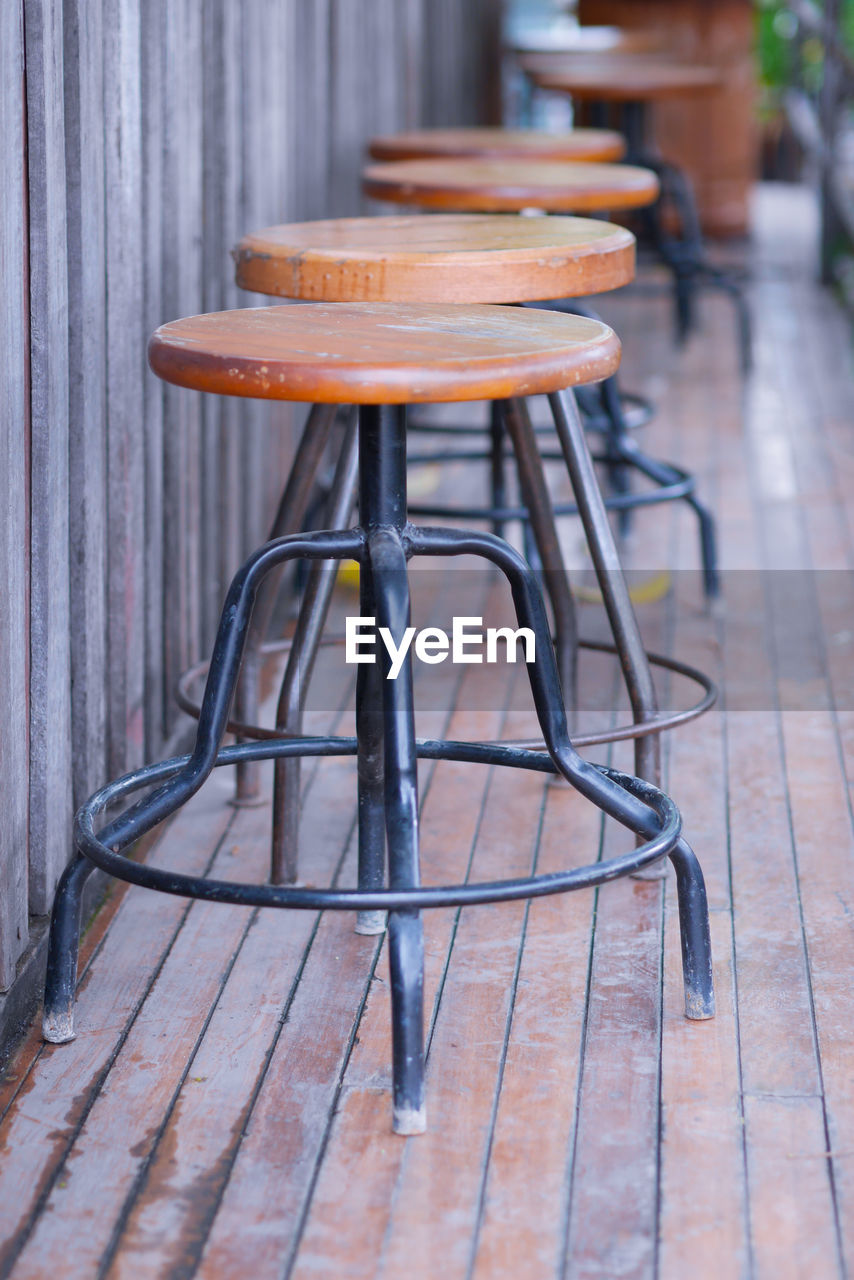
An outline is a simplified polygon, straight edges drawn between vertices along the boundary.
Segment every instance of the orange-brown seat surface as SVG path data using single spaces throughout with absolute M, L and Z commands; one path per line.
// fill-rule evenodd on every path
M 655 174 L 647 169 L 624 165 L 516 160 L 500 161 L 479 159 L 453 158 L 413 160 L 370 164 L 363 170 L 363 190 L 375 199 L 430 208 L 464 211 L 517 212 L 528 207 L 554 212 L 576 212 L 617 210 L 647 205 L 655 201 L 660 187 Z
M 439 214 L 432 216 L 395 216 L 384 218 L 353 218 L 280 225 L 246 235 L 235 251 L 237 282 L 244 288 L 262 293 L 316 301 L 447 302 L 460 303 L 513 302 L 595 294 L 619 287 L 634 277 L 634 238 L 627 230 L 599 220 L 570 217 L 535 218 L 509 215 Z
M 620 343 L 613 331 L 599 321 L 555 312 L 496 306 L 469 306 L 318 303 L 220 312 L 174 321 L 157 329 L 148 347 L 153 371 L 168 381 L 201 391 L 260 398 L 333 403 L 395 403 L 495 399 L 539 393 L 602 379 L 615 371 L 619 363 Z

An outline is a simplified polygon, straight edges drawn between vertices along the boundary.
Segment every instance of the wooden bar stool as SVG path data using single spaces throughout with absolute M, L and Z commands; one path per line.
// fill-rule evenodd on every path
M 454 400 L 502 399 L 546 392 L 555 398 L 587 487 L 595 490 L 581 427 L 565 388 L 611 374 L 619 361 L 619 342 L 606 325 L 575 316 L 512 308 L 319 303 L 313 306 L 275 307 L 198 316 L 165 325 L 153 336 L 148 353 L 153 370 L 169 382 L 209 393 L 359 406 L 359 526 L 293 534 L 262 546 L 238 572 L 227 595 L 210 666 L 195 746 L 189 755 L 152 764 L 103 787 L 81 807 L 74 825 L 79 856 L 62 878 L 52 918 L 43 1034 L 54 1043 L 72 1038 L 80 896 L 85 878 L 95 864 L 121 879 L 163 892 L 233 904 L 315 910 L 387 910 L 391 981 L 394 1129 L 404 1135 L 424 1130 L 423 955 L 421 908 L 508 901 L 599 885 L 669 855 L 677 876 L 686 1016 L 713 1017 L 714 999 L 707 905 L 702 871 L 682 832 L 674 802 L 649 783 L 583 761 L 571 743 L 545 613 L 535 574 L 518 553 L 494 534 L 414 526 L 407 520 L 405 404 Z M 297 557 L 326 562 L 350 557 L 360 562 L 360 616 L 374 618 L 400 649 L 411 616 L 407 564 L 413 556 L 477 555 L 498 568 L 510 584 L 517 620 L 535 641 L 525 663 L 547 753 L 490 744 L 415 739 L 411 656 L 408 649 L 395 678 L 388 658 L 358 668 L 355 738 L 311 737 L 221 747 L 256 594 L 263 577 L 281 562 Z M 312 888 L 216 881 L 137 863 L 124 855 L 130 844 L 178 809 L 196 792 L 216 765 L 292 755 L 350 755 L 358 758 L 359 864 L 357 889 Z M 507 765 L 560 774 L 600 809 L 643 839 L 641 845 L 613 859 L 555 874 L 446 886 L 421 886 L 418 843 L 417 761 L 420 756 Z M 107 805 L 153 785 L 144 798 L 96 830 L 96 822 Z
M 720 88 L 720 75 L 715 68 L 688 64 L 655 56 L 619 53 L 610 55 L 564 55 L 545 63 L 522 60 L 534 83 L 542 89 L 569 94 L 575 102 L 590 103 L 601 117 L 606 107 L 613 108 L 627 143 L 626 161 L 655 170 L 661 182 L 661 197 L 642 214 L 652 244 L 673 274 L 677 337 L 682 341 L 693 329 L 695 292 L 703 285 L 725 291 L 733 300 L 738 321 L 741 364 L 746 371 L 751 365 L 752 347 L 750 316 L 743 292 L 733 274 L 713 265 L 707 257 L 692 187 L 685 173 L 660 155 L 653 136 L 651 107 L 657 102 L 706 94 Z M 662 214 L 668 206 L 674 211 L 680 230 L 678 237 L 667 232 Z
M 551 133 L 541 130 L 492 127 L 419 129 L 372 138 L 369 148 L 372 158 L 382 161 L 463 156 L 500 159 L 529 159 L 584 162 L 609 162 L 623 159 L 626 147 L 625 140 L 619 132 L 606 129 L 581 128 Z
M 523 302 L 553 296 L 590 295 L 618 287 L 634 278 L 634 242 L 630 232 L 605 222 L 570 217 L 528 218 L 507 215 L 439 214 L 432 217 L 355 218 L 282 225 L 246 235 L 235 251 L 238 284 L 255 292 L 313 301 L 480 302 Z M 579 494 L 562 424 L 557 423 L 560 451 L 555 455 L 568 466 L 574 483 L 575 502 L 550 503 L 540 449 L 523 399 L 493 402 L 492 451 L 425 454 L 433 461 L 492 457 L 492 505 L 467 507 L 412 503 L 408 509 L 413 516 L 491 522 L 496 533 L 512 518 L 529 522 L 533 542 L 531 559 L 541 563 L 552 607 L 558 665 L 565 694 L 573 704 L 577 639 L 574 609 L 554 521 L 555 515 L 580 514 L 632 706 L 633 725 L 619 726 L 617 735 L 635 737 L 635 772 L 656 784 L 660 782 L 659 733 L 703 711 L 714 692 L 700 672 L 688 673 L 704 690 L 699 704 L 663 718 L 658 710 L 654 684 L 605 512 L 598 490 L 593 508 Z M 301 732 L 306 673 L 312 670 L 332 591 L 333 577 L 312 569 L 282 685 L 273 736 Z M 299 806 L 299 760 L 293 758 L 275 764 L 272 853 L 273 876 L 280 881 L 295 880 Z M 271 577 L 257 604 L 233 730 L 252 736 L 266 733 L 257 726 L 257 672 L 272 613 L 276 581 Z M 270 537 L 297 531 L 306 505 L 304 493 L 314 473 L 302 460 L 317 453 L 317 408 L 307 422 L 293 473 L 302 477 L 302 488 L 282 501 Z M 345 524 L 355 497 L 354 438 L 341 453 L 326 523 Z M 516 459 L 523 505 L 509 508 L 502 488 L 506 432 Z M 185 711 L 199 713 L 191 688 L 204 666 L 191 670 L 178 691 Z M 684 496 L 684 486 L 648 490 L 653 501 Z M 256 781 L 241 774 L 237 784 L 244 799 L 255 793 Z M 585 744 L 611 739 L 614 730 L 585 737 Z M 365 919 L 359 928 L 381 927 Z
M 659 196 L 659 180 L 650 169 L 627 165 L 530 160 L 457 157 L 453 156 L 368 164 L 363 171 L 363 191 L 376 200 L 434 210 L 485 212 L 515 212 L 530 208 L 552 213 L 598 213 L 622 211 L 650 206 Z
M 651 170 L 628 165 L 618 165 L 452 158 L 368 164 L 362 173 L 365 193 L 377 199 L 434 210 L 455 209 L 500 212 L 531 210 L 553 213 L 572 209 L 592 212 L 642 210 L 654 204 L 660 188 L 656 176 Z M 616 491 L 614 503 L 625 513 L 648 499 L 631 493 L 625 472 L 634 468 L 659 488 L 661 493 L 681 497 L 692 507 L 698 519 L 705 593 L 710 600 L 719 593 L 714 522 L 710 513 L 696 496 L 694 479 L 682 469 L 644 454 L 633 438 L 626 412 L 627 398 L 622 396 L 615 377 L 600 384 L 598 414 L 594 406 L 592 426 L 604 427 L 612 480 Z M 574 301 L 565 307 L 579 314 L 596 315 Z

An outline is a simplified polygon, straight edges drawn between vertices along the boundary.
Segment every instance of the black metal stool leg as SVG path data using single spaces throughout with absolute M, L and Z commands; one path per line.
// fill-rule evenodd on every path
M 604 382 L 599 388 L 602 407 L 606 424 L 605 439 L 605 452 L 608 484 L 611 492 L 621 497 L 631 493 L 631 471 L 625 464 L 620 447 L 622 436 L 626 430 L 622 407 L 622 397 L 619 391 L 616 375 Z M 629 506 L 617 510 L 617 526 L 620 536 L 624 538 L 630 533 L 632 524 L 632 510 Z M 619 416 L 614 416 L 609 410 L 610 397 L 606 400 L 607 384 L 611 384 L 613 397 L 620 407 Z
M 49 937 L 42 1026 L 43 1036 L 47 1042 L 62 1044 L 74 1039 L 73 1011 L 76 987 L 83 892 L 87 881 L 96 867 L 79 853 L 66 868 L 58 884 L 52 914 Z
M 419 911 L 391 911 L 388 938 L 391 984 L 393 1059 L 394 1130 L 400 1134 L 416 1134 L 425 1130 L 423 1015 L 423 929 Z M 385 807 L 390 887 L 408 889 L 419 885 L 417 763 L 412 686 L 411 659 L 408 654 L 396 679 L 382 679 L 382 701 L 384 752 Z M 368 533 L 367 550 L 374 582 L 377 624 L 387 628 L 399 645 L 411 617 L 405 555 L 399 531 L 384 528 Z M 387 676 L 387 654 L 382 673 Z
M 565 699 L 570 707 L 577 707 L 577 653 L 578 637 L 575 611 L 537 441 L 525 401 L 520 398 L 500 402 L 500 409 L 515 453 L 523 502 L 529 515 L 529 523 L 535 542 L 546 588 L 552 607 L 555 630 L 554 639 L 559 671 Z
M 500 510 L 506 506 L 506 485 L 504 455 L 504 423 L 498 402 L 490 402 L 490 481 L 491 502 L 493 509 Z M 497 536 L 504 537 L 505 523 L 502 518 L 493 519 L 492 530 Z
M 605 442 L 605 461 L 610 492 L 619 497 L 623 497 L 631 493 L 631 476 L 620 449 L 621 438 L 630 431 L 624 414 L 623 401 L 617 373 L 596 386 L 578 388 L 576 400 L 583 415 L 590 416 L 593 404 L 598 399 L 600 412 L 594 415 L 597 419 L 604 420 Z M 630 532 L 632 521 L 631 504 L 617 508 L 617 522 L 619 533 L 624 537 Z M 573 300 L 565 309 L 575 314 L 593 319 L 602 320 L 598 313 L 577 300 Z
M 549 397 L 556 430 L 563 451 L 604 603 L 620 658 L 634 719 L 638 721 L 654 718 L 658 709 L 655 689 L 648 658 L 643 644 L 606 511 L 585 439 L 583 427 L 571 392 L 558 392 Z M 661 769 L 659 735 L 649 735 L 635 739 L 635 773 L 659 786 Z
M 378 663 L 358 666 L 356 682 L 356 728 L 358 743 L 358 882 L 360 889 L 379 888 L 384 884 L 386 856 L 386 824 L 384 792 L 382 697 L 384 692 L 381 672 Z M 377 617 L 372 568 L 366 559 L 360 567 L 360 617 Z M 386 925 L 385 911 L 359 911 L 355 928 L 356 933 L 370 935 L 382 933 Z
M 312 405 L 306 421 L 282 497 L 268 537 L 268 541 L 299 531 L 306 513 L 313 485 L 337 410 L 337 405 Z M 268 635 L 281 576 L 280 571 L 271 575 L 263 584 L 252 620 L 236 702 L 237 718 L 247 725 L 258 723 L 258 695 L 262 646 Z M 256 763 L 242 762 L 236 766 L 236 783 L 235 804 L 257 804 L 259 793 L 259 767 Z
M 281 687 L 276 716 L 276 729 L 291 736 L 298 736 L 302 731 L 305 698 L 321 639 L 337 575 L 337 562 L 320 562 L 311 564 L 296 628 Z M 300 756 L 276 759 L 274 766 L 271 877 L 273 883 L 295 883 L 298 872 L 298 835 L 300 811 Z M 353 409 L 332 485 L 325 520 L 326 528 L 343 528 L 348 524 L 355 500 L 357 469 L 357 430 L 356 413 Z
M 371 583 L 370 615 L 400 643 L 410 620 L 410 600 L 403 532 L 407 529 L 405 408 L 363 406 L 360 411 L 360 517 L 366 532 L 366 551 L 361 578 Z M 411 660 L 409 652 L 396 679 L 389 679 L 389 657 L 384 648 L 382 668 L 376 664 L 367 669 L 381 672 L 384 793 L 390 888 L 411 889 L 419 885 L 417 770 Z M 393 1058 L 394 1129 L 402 1135 L 424 1131 L 423 939 L 420 915 L 416 910 L 391 911 L 388 938 L 391 979 Z

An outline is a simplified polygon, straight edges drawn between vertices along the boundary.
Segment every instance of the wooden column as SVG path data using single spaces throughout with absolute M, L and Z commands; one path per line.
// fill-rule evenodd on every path
M 0 989 L 8 988 L 14 976 L 16 962 L 27 943 L 28 748 L 27 695 L 29 660 L 29 552 L 29 396 L 28 375 L 29 321 L 27 257 L 24 49 L 22 10 L 17 4 L 0 4 L 0 191 L 0 262 L 4 284 L 0 293 L 0 385 L 3 395 L 3 410 L 0 414 L 0 501 L 4 518 L 0 521 L 0 574 L 3 586 L 3 605 L 0 616 L 0 815 Z
M 49 0 L 33 0 L 25 6 L 29 205 L 31 493 L 30 552 L 30 857 L 29 862 L 30 910 L 41 915 L 49 909 L 53 888 L 70 854 L 71 770 L 69 468 L 69 323 L 68 298 L 63 31 L 62 10 Z

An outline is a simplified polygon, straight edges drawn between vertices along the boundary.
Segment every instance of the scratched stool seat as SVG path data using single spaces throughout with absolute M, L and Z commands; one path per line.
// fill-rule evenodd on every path
M 391 984 L 394 1129 L 404 1135 L 425 1129 L 422 908 L 492 903 L 601 885 L 669 855 L 677 877 L 686 1016 L 713 1017 L 714 999 L 707 904 L 702 870 L 681 832 L 680 813 L 671 799 L 649 783 L 582 760 L 570 740 L 545 610 L 535 574 L 520 554 L 494 534 L 414 525 L 406 519 L 406 404 L 550 394 L 562 405 L 579 465 L 590 467 L 584 436 L 566 388 L 611 374 L 619 362 L 619 342 L 606 325 L 578 317 L 513 308 L 321 303 L 197 316 L 165 325 L 151 338 L 151 368 L 170 383 L 217 394 L 359 406 L 359 523 L 356 527 L 294 534 L 261 546 L 236 575 L 227 594 L 211 661 L 194 748 L 188 755 L 150 765 L 104 786 L 80 808 L 74 825 L 78 855 L 60 882 L 51 927 L 43 1025 L 46 1038 L 59 1043 L 72 1037 L 81 889 L 92 866 L 152 890 L 225 903 L 284 908 L 387 911 Z M 358 667 L 355 738 L 315 737 L 222 746 L 256 592 L 265 574 L 287 559 L 355 559 L 360 565 L 360 615 L 374 618 L 400 650 L 410 614 L 408 563 L 412 557 L 477 555 L 499 569 L 510 585 L 517 621 L 534 636 L 535 651 L 526 668 L 547 753 L 499 745 L 416 739 L 410 651 L 392 680 L 388 660 Z M 360 836 L 357 886 L 323 888 L 229 882 L 189 876 L 127 858 L 129 845 L 177 810 L 197 791 L 216 765 L 289 755 L 356 756 Z M 417 758 L 468 760 L 559 774 L 642 843 L 615 857 L 559 873 L 445 886 L 422 885 L 419 864 Z M 149 786 L 154 789 L 104 825 L 100 816 L 107 806 Z
M 582 128 L 551 132 L 543 130 L 490 127 L 458 127 L 417 129 L 375 137 L 369 143 L 369 153 L 375 160 L 393 161 L 427 157 L 468 156 L 501 159 L 528 159 L 584 162 L 621 160 L 625 152 L 625 140 L 618 131 L 606 129 Z
M 235 250 L 237 282 L 249 290 L 306 301 L 516 302 L 600 293 L 628 283 L 634 276 L 634 238 L 625 229 L 597 220 L 570 217 L 530 218 L 508 215 L 438 214 L 428 217 L 351 218 L 282 225 L 247 234 Z M 704 690 L 699 702 L 664 716 L 659 710 L 654 682 L 608 525 L 584 499 L 551 503 L 542 467 L 543 456 L 572 464 L 558 425 L 558 448 L 543 449 L 521 397 L 491 403 L 490 450 L 453 447 L 409 456 L 411 461 L 491 460 L 492 497 L 489 506 L 413 502 L 409 514 L 455 522 L 464 519 L 490 524 L 499 535 L 509 520 L 524 521 L 530 560 L 541 565 L 553 615 L 555 647 L 564 694 L 573 706 L 578 642 L 574 605 L 555 523 L 555 515 L 580 514 L 628 692 L 633 721 L 586 734 L 584 744 L 634 737 L 636 775 L 660 783 L 660 734 L 706 710 L 715 694 L 704 674 L 680 665 L 679 671 Z M 258 691 L 261 657 L 278 643 L 266 644 L 275 600 L 276 578 L 267 579 L 254 613 L 232 729 L 241 736 L 272 737 L 301 732 L 307 672 L 311 672 L 331 600 L 333 578 L 316 567 L 309 570 L 295 635 L 289 651 L 272 730 L 258 725 Z M 274 879 L 287 883 L 296 879 L 299 829 L 300 761 L 296 758 L 275 762 L 271 859 Z M 329 415 L 318 405 L 308 417 L 270 538 L 299 530 L 329 427 Z M 326 526 L 346 524 L 356 498 L 355 438 L 351 433 L 345 441 L 328 501 Z M 179 683 L 179 702 L 191 714 L 199 714 L 197 685 L 207 666 L 200 662 Z M 506 438 L 516 459 L 522 503 L 509 506 L 503 486 Z M 237 774 L 237 799 L 248 804 L 258 793 L 257 767 L 244 766 Z M 656 502 L 685 497 L 685 476 L 670 484 L 648 489 L 642 497 Z M 570 473 L 575 495 L 580 482 Z M 608 497 L 604 507 L 620 506 Z M 671 662 L 653 655 L 653 663 Z
M 445 214 L 427 218 L 419 215 L 330 219 L 272 226 L 245 235 L 234 251 L 237 283 L 246 290 L 309 301 L 346 301 L 502 303 L 601 293 L 631 282 L 635 272 L 635 240 L 629 231 L 611 223 L 578 217 L 535 218 L 476 214 Z

